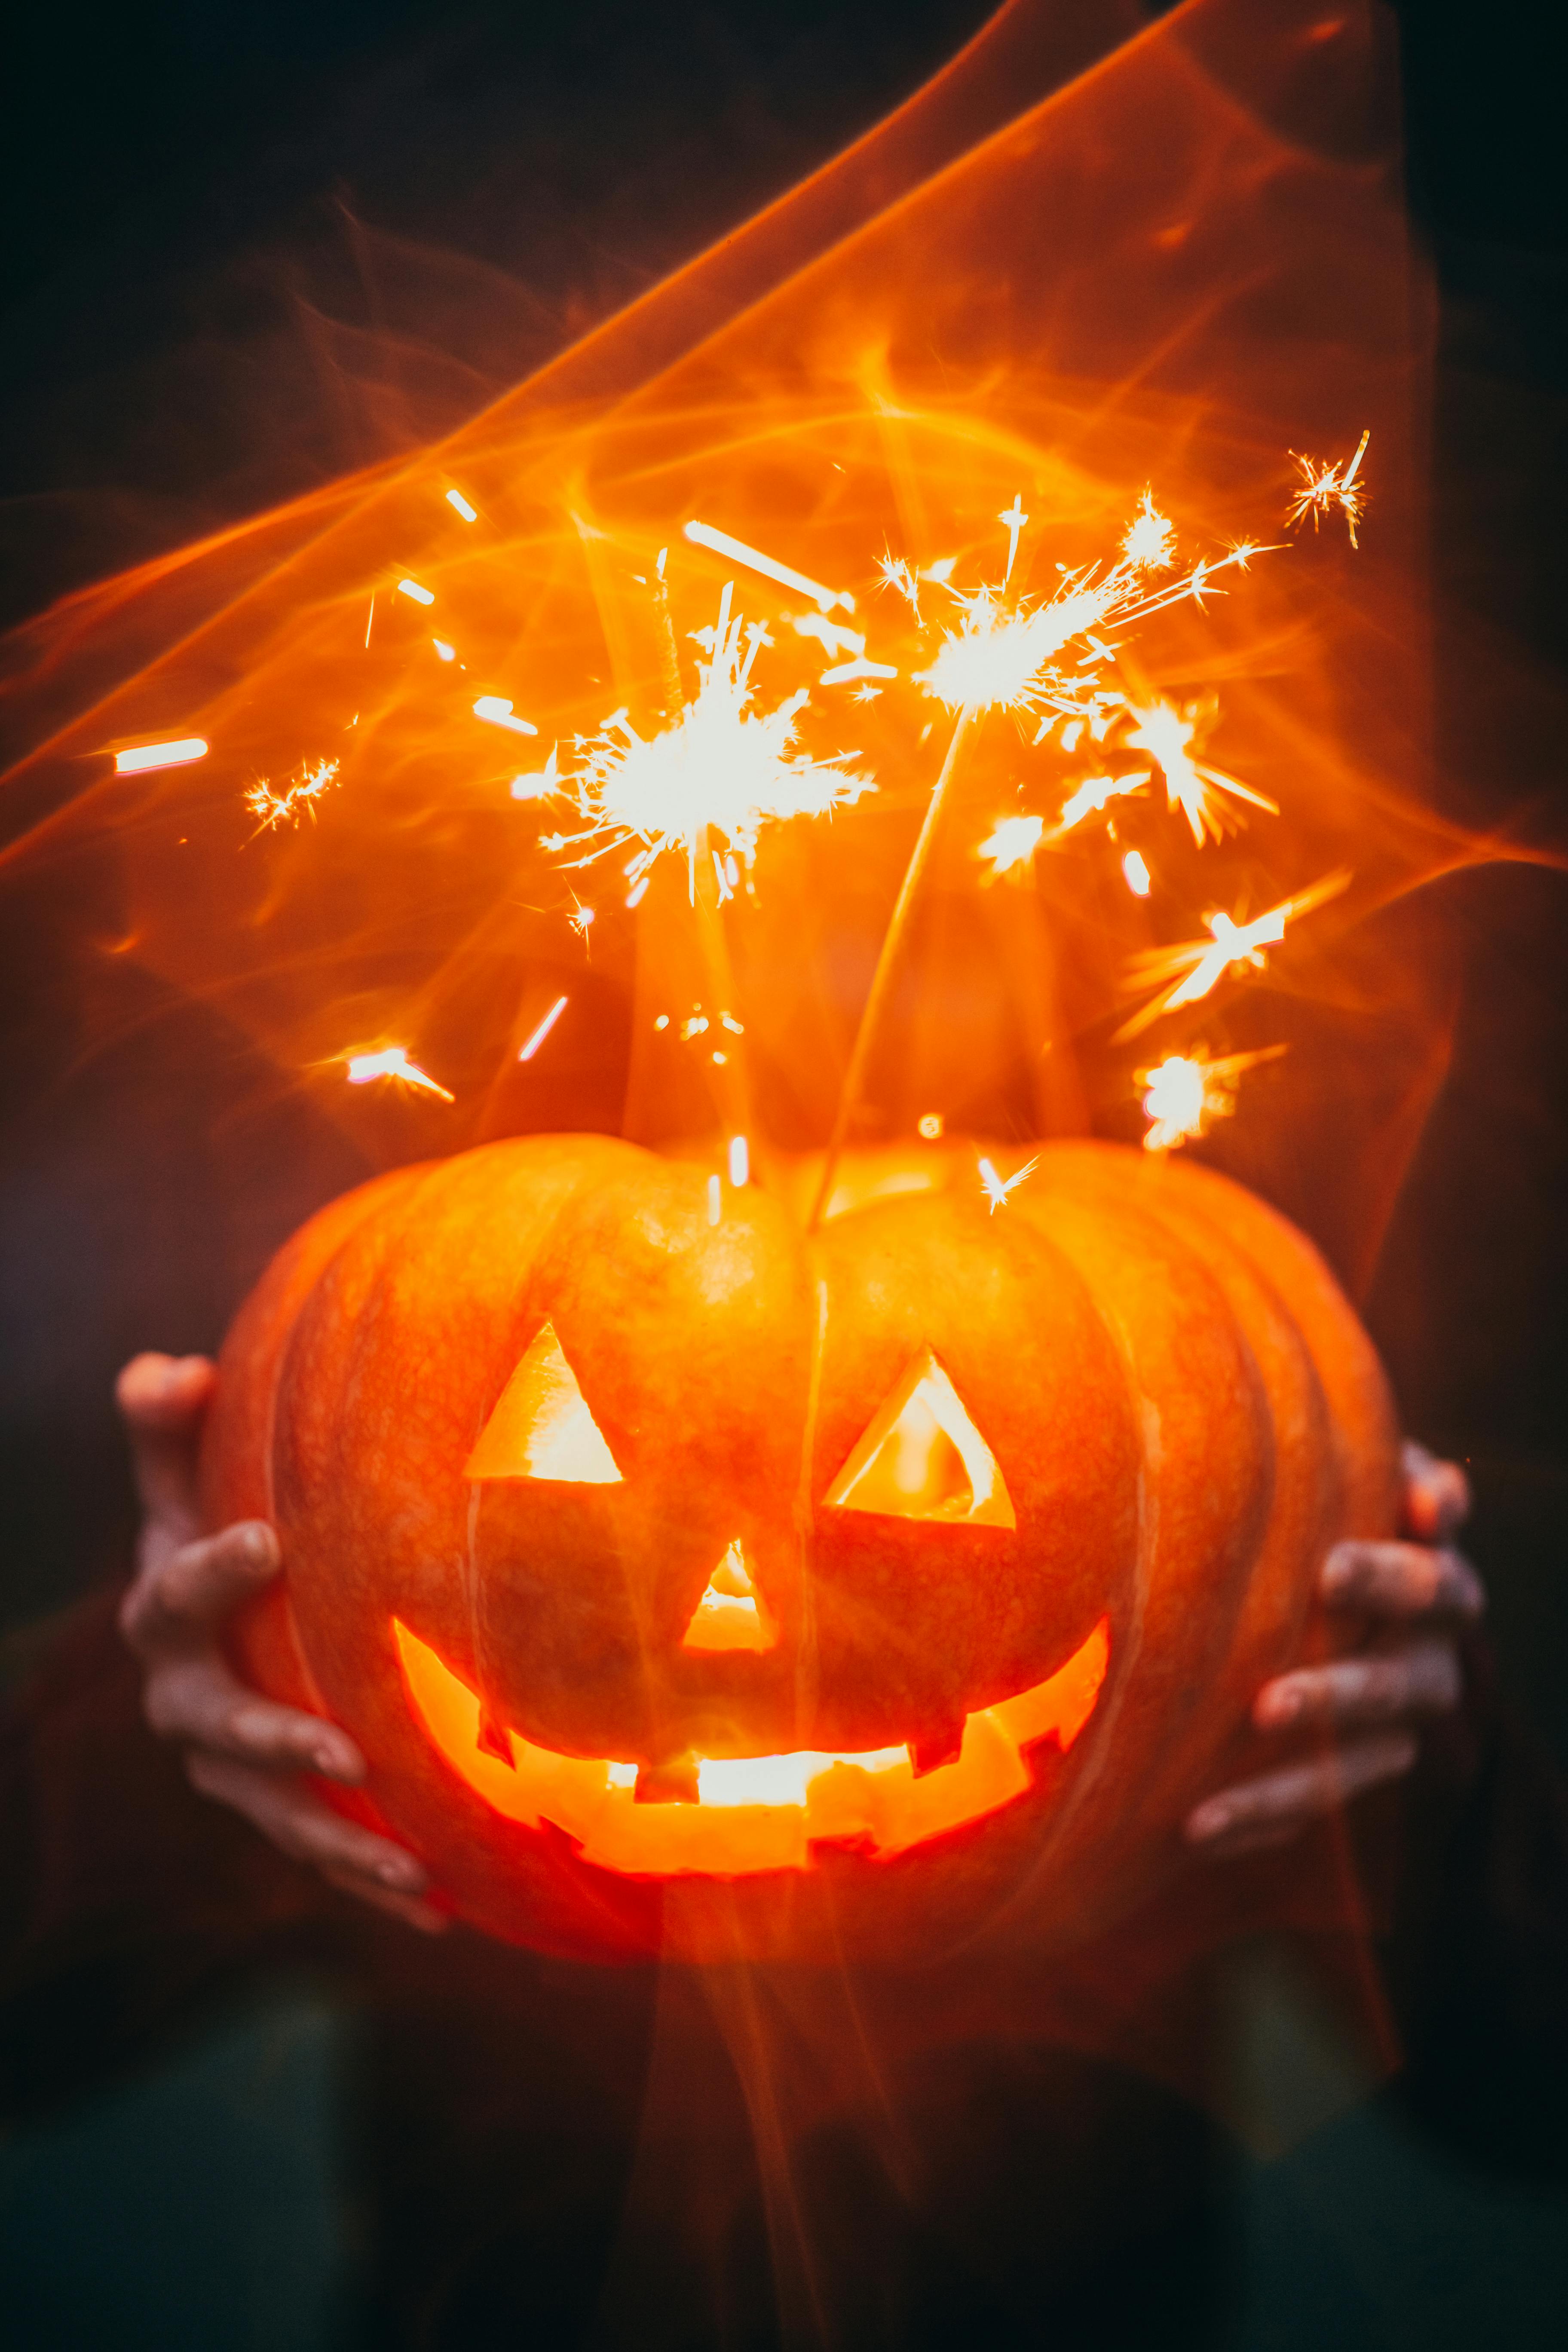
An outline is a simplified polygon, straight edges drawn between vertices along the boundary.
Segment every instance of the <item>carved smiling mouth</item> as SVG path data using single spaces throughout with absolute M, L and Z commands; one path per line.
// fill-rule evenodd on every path
M 1050 1677 L 1000 1703 L 966 1717 L 958 1757 L 916 1779 L 908 1745 L 858 1752 L 797 1751 L 780 1755 L 696 1759 L 697 1802 L 638 1802 L 637 1764 L 565 1756 L 504 1730 L 510 1763 L 481 1748 L 479 1697 L 424 1643 L 395 1618 L 393 1629 L 413 1714 L 447 1764 L 498 1813 L 534 1829 L 550 1822 L 577 1843 L 585 1861 L 625 1875 L 739 1874 L 808 1867 L 814 1843 L 847 1843 L 885 1860 L 1001 1810 L 1033 1785 L 1026 1750 L 1050 1738 L 1066 1753 L 1094 1712 L 1110 1659 L 1109 1619 L 1103 1619 Z

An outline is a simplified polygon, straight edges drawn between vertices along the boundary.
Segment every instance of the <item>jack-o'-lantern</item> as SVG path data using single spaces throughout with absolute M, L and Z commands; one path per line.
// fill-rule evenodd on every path
M 825 1223 L 808 1236 L 782 1189 L 714 1192 L 700 1171 L 601 1137 L 510 1141 L 382 1180 L 323 1210 L 279 1255 L 229 1336 L 205 1465 L 213 1519 L 260 1512 L 279 1528 L 286 1578 L 244 1628 L 245 1664 L 271 1691 L 342 1722 L 368 1755 L 374 1815 L 416 1850 L 462 1916 L 500 1937 L 586 1956 L 927 1955 L 993 1932 L 1050 1946 L 1093 1931 L 1146 1890 L 1176 1851 L 1176 1823 L 1236 1739 L 1256 1686 L 1300 1651 L 1316 1568 L 1331 1539 L 1388 1527 L 1394 1500 L 1394 1426 L 1376 1357 L 1329 1273 L 1295 1229 L 1224 1179 L 1101 1145 L 1055 1145 L 994 1215 L 961 1148 L 848 1160 Z

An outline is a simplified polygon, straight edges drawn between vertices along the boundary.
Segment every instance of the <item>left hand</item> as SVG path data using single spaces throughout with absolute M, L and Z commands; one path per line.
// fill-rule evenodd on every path
M 1416 1760 L 1418 1723 L 1458 1707 L 1463 1685 L 1456 1628 L 1479 1618 L 1486 1602 L 1481 1580 L 1450 1540 L 1469 1512 L 1469 1488 L 1461 1469 L 1409 1443 L 1403 1451 L 1405 1539 L 1342 1541 L 1329 1552 L 1321 1572 L 1319 1594 L 1327 1608 L 1355 1611 L 1377 1623 L 1364 1650 L 1323 1665 L 1297 1668 L 1264 1685 L 1253 1704 L 1252 1722 L 1264 1734 L 1317 1728 L 1336 1736 L 1321 1752 L 1221 1790 L 1196 1806 L 1184 1823 L 1187 1841 L 1208 1855 L 1226 1856 L 1290 1842 L 1314 1821 L 1363 1790 L 1407 1773 Z

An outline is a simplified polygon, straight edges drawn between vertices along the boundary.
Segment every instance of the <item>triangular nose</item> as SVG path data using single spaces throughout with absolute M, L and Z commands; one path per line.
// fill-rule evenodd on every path
M 582 1484 L 620 1483 L 623 1476 L 589 1408 L 552 1324 L 546 1321 L 519 1363 L 490 1415 L 466 1465 L 465 1477 L 472 1481 L 506 1477 Z
M 687 1628 L 683 1645 L 689 1649 L 710 1652 L 742 1650 L 759 1652 L 773 1647 L 777 1635 L 752 1582 L 739 1538 L 732 1542 L 713 1572 Z

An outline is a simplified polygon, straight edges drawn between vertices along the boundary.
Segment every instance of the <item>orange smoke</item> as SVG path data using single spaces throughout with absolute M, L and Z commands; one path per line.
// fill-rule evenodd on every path
M 32 627 L 13 715 L 37 741 L 8 779 L 19 859 L 66 835 L 108 834 L 124 863 L 133 952 L 182 988 L 207 994 L 351 1127 L 386 1089 L 342 1084 L 364 1039 L 398 1038 L 408 1150 L 455 1149 L 500 1124 L 567 1123 L 595 1036 L 584 975 L 633 1008 L 627 1121 L 656 1139 L 802 1146 L 828 1131 L 864 979 L 942 757 L 947 709 L 990 710 L 964 745 L 856 1119 L 860 1131 L 1052 1132 L 1093 1121 L 1133 1138 L 1148 1049 L 1232 1060 L 1289 1036 L 1256 1122 L 1245 1087 L 1226 1146 L 1289 1207 L 1311 1165 L 1316 1224 L 1355 1274 L 1368 1265 L 1440 1068 L 1441 943 L 1406 924 L 1396 954 L 1381 910 L 1479 850 L 1430 815 L 1418 430 L 1430 301 L 1409 252 L 1371 67 L 1380 35 L 1371 9 L 1191 0 L 1150 27 L 1014 1 L 930 87 L 840 160 L 449 436 L 69 600 Z M 1331 1090 L 1341 1142 L 1331 1169 L 1309 1150 Z M 659 847 L 679 846 L 678 893 L 652 872 Z M 1284 527 L 1339 515 L 1361 535 Z

